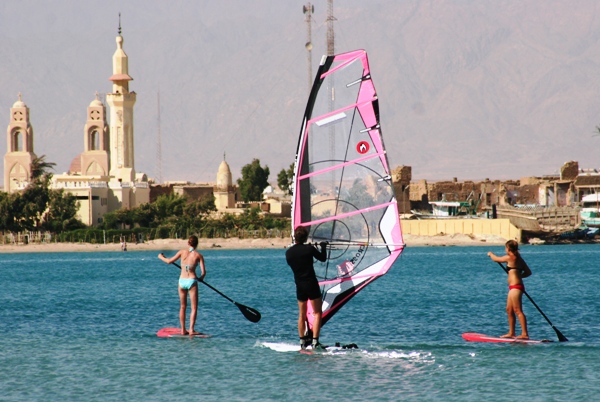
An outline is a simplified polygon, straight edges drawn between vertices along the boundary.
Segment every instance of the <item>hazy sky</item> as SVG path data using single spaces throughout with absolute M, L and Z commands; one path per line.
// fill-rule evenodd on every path
M 130 89 L 138 94 L 135 109 L 135 169 L 165 180 L 214 181 L 224 153 L 236 180 L 242 166 L 256 158 L 270 167 L 273 184 L 278 171 L 292 163 L 308 91 L 306 29 L 301 1 L 238 0 L 211 2 L 142 0 L 89 2 L 69 0 L 56 2 L 3 0 L 0 5 L 0 123 L 7 128 L 10 109 L 20 91 L 31 112 L 35 153 L 57 164 L 56 172 L 66 172 L 72 159 L 82 151 L 86 109 L 96 93 L 111 92 L 112 56 L 121 11 L 125 52 L 129 55 Z M 583 168 L 600 168 L 600 137 L 593 137 L 595 126 L 600 124 L 600 8 L 595 1 L 461 1 L 335 0 L 336 52 L 367 49 L 380 102 L 383 134 L 392 166 L 411 165 L 414 179 L 503 179 L 554 173 L 565 161 L 577 160 Z M 325 49 L 326 1 L 316 1 L 313 25 L 313 73 Z M 157 158 L 159 91 L 162 159 Z M 6 153 L 6 141 L 0 141 L 0 155 Z

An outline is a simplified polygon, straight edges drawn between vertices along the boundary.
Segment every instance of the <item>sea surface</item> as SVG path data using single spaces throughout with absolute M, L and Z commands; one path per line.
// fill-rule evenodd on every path
M 522 253 L 534 274 L 525 280 L 529 295 L 570 342 L 557 342 L 556 333 L 533 305 L 524 297 L 531 337 L 556 341 L 538 345 L 468 343 L 461 338 L 462 332 L 480 332 L 499 336 L 507 332 L 505 304 L 507 290 L 506 273 L 486 256 L 487 251 L 503 254 L 503 247 L 408 247 L 389 273 L 363 290 L 322 328 L 322 343 L 356 343 L 360 349 L 307 355 L 292 350 L 297 344 L 297 305 L 291 271 L 285 263 L 284 250 L 206 250 L 207 282 L 239 303 L 260 310 L 263 319 L 258 323 L 248 322 L 235 305 L 207 287 L 201 286 L 198 330 L 212 334 L 210 339 L 165 339 L 155 336 L 160 327 L 178 327 L 177 269 L 156 259 L 157 252 L 39 253 L 0 254 L 0 401 L 186 401 L 299 401 L 303 400 L 428 401 L 590 401 L 600 396 L 600 245 L 562 245 L 558 246 L 523 246 Z

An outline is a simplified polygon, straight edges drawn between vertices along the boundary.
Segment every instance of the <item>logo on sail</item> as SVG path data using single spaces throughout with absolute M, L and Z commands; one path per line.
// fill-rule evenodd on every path
M 364 154 L 368 152 L 370 147 L 368 142 L 364 141 L 360 141 L 357 145 L 356 149 L 359 154 Z

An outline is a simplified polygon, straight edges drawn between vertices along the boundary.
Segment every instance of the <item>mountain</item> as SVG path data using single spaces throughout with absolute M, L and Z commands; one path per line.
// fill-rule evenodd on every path
M 31 111 L 35 153 L 57 164 L 57 172 L 66 172 L 72 159 L 83 150 L 83 131 L 87 105 L 100 93 L 111 92 L 112 61 L 120 14 L 124 48 L 129 57 L 130 89 L 138 93 L 135 109 L 135 169 L 156 178 L 161 170 L 157 157 L 159 91 L 163 180 L 214 181 L 224 153 L 235 178 L 239 177 L 242 166 L 257 158 L 271 169 L 271 181 L 293 161 L 308 90 L 305 16 L 300 12 L 304 2 L 255 0 L 251 4 L 242 0 L 203 2 L 144 0 L 85 2 L 73 0 L 55 2 L 6 0 L 0 6 L 0 123 L 8 126 L 9 110 L 20 92 Z M 599 167 L 600 137 L 593 137 L 600 122 L 600 6 L 596 1 L 509 0 L 490 2 L 471 0 L 451 1 L 335 0 L 335 53 L 362 48 L 367 50 L 380 102 L 383 135 L 391 165 L 412 165 L 414 179 L 503 179 L 554 173 L 567 160 L 577 160 L 582 168 Z M 313 74 L 326 47 L 326 1 L 316 2 L 312 28 Z M 6 141 L 0 141 L 0 155 L 6 153 Z

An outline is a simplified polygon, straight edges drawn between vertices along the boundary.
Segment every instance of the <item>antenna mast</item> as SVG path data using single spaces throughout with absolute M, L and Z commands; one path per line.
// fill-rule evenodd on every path
M 333 13 L 333 0 L 328 0 L 327 23 L 327 55 L 330 56 L 334 55 L 335 52 L 334 47 L 334 28 L 333 24 L 335 19 Z
M 156 156 L 157 158 L 157 178 L 158 184 L 162 183 L 162 155 L 161 134 L 161 130 L 160 107 L 160 91 L 158 91 L 157 94 L 157 140 Z
M 328 0 L 327 21 L 327 56 L 334 56 L 334 30 L 333 23 L 335 19 L 333 15 L 333 0 Z M 335 141 L 336 133 L 335 126 L 331 125 L 328 130 L 329 138 L 330 159 L 335 157 L 336 139 Z M 332 86 L 327 89 L 329 96 L 329 111 L 332 112 L 335 108 L 335 98 L 334 79 L 332 75 L 328 84 Z M 332 186 L 336 186 L 334 180 L 332 175 Z
M 312 15 L 314 12 L 314 6 L 309 1 L 303 8 L 303 12 L 306 16 L 305 20 L 307 25 L 307 41 L 305 47 L 307 51 L 308 71 L 308 83 L 309 95 L 311 90 L 313 77 L 312 76 L 312 47 L 313 49 L 312 40 L 311 29 L 312 19 Z

